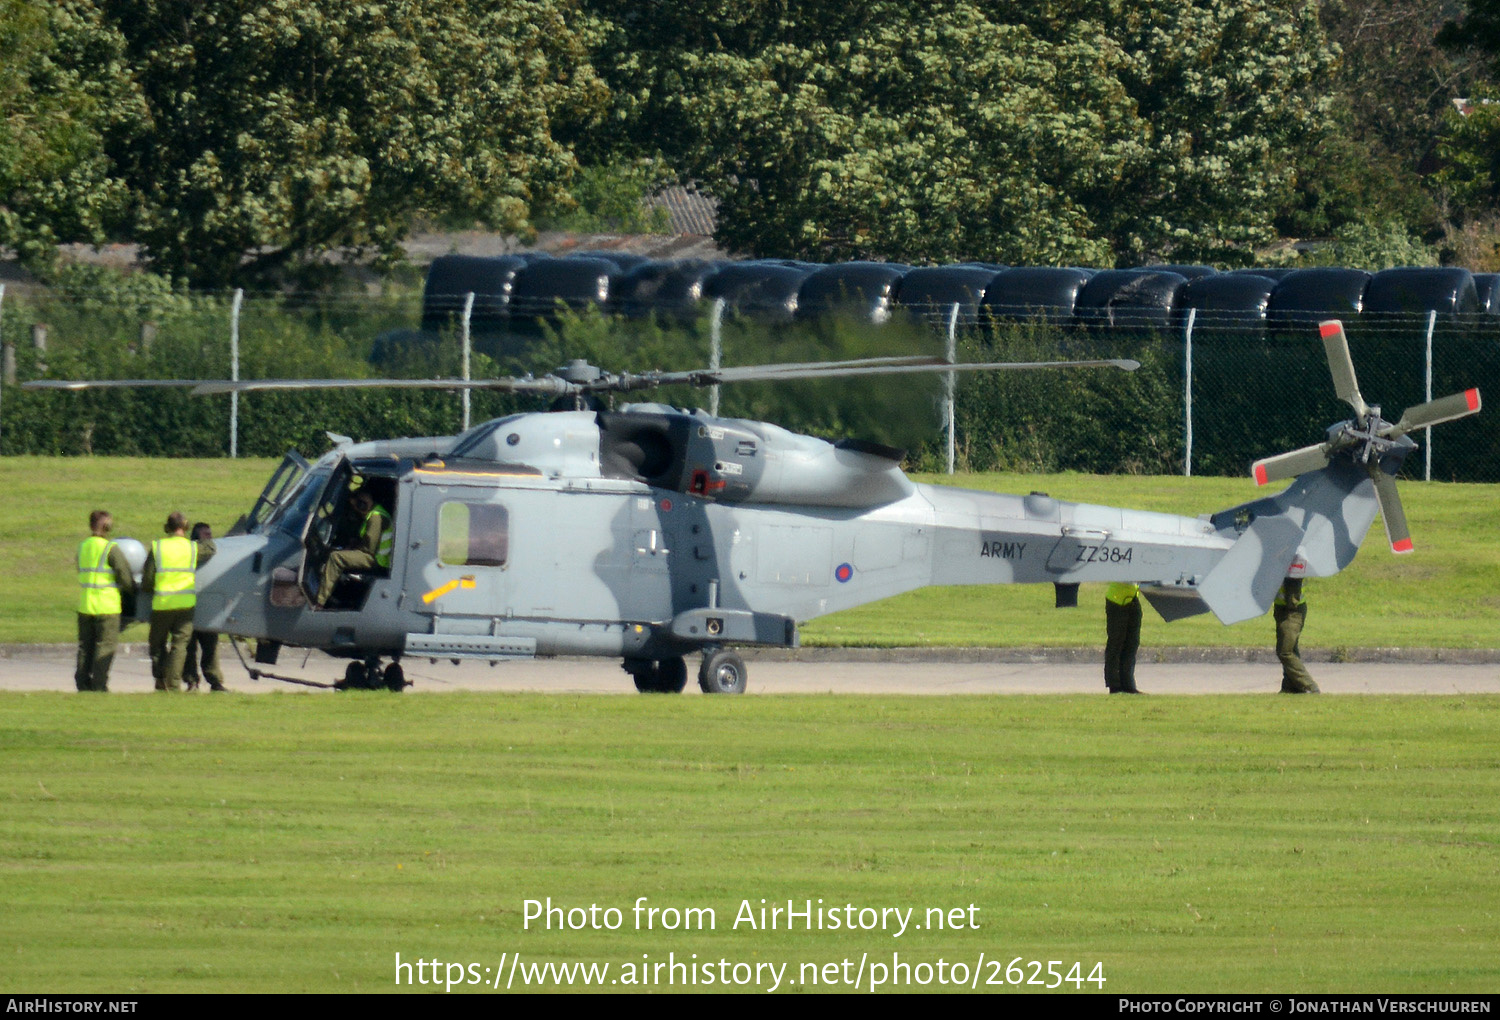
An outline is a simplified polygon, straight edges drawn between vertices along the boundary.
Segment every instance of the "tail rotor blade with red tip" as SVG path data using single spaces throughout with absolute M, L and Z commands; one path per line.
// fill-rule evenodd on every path
M 1338 320 L 1327 320 L 1318 325 L 1338 397 L 1351 405 L 1362 423 L 1370 408 L 1362 400 L 1342 323 Z
M 1327 467 L 1330 461 L 1330 444 L 1322 443 L 1257 461 L 1252 465 L 1251 473 L 1258 485 L 1264 485 Z
M 1414 548 L 1406 517 L 1399 497 L 1394 477 L 1375 467 L 1371 472 L 1381 513 L 1390 547 L 1393 553 L 1410 553 Z
M 1398 423 L 1380 432 L 1381 437 L 1394 438 L 1414 430 L 1427 427 L 1477 413 L 1481 407 L 1479 390 L 1475 388 L 1408 408 Z

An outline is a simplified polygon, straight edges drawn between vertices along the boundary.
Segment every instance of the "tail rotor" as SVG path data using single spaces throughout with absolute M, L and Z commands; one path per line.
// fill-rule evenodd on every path
M 1481 406 L 1479 390 L 1471 389 L 1408 408 L 1394 424 L 1382 418 L 1379 405 L 1367 405 L 1360 392 L 1343 327 L 1338 319 L 1320 323 L 1320 331 L 1337 395 L 1354 409 L 1355 418 L 1330 427 L 1326 441 L 1254 462 L 1251 472 L 1259 486 L 1325 468 L 1339 458 L 1347 458 L 1362 467 L 1371 478 L 1392 552 L 1405 554 L 1414 548 L 1394 478 L 1404 457 L 1416 447 L 1406 433 L 1479 412 Z

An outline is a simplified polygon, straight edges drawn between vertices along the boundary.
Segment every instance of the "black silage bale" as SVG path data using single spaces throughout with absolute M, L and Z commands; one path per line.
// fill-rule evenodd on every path
M 813 271 L 803 266 L 756 261 L 728 263 L 720 266 L 703 280 L 703 296 L 705 300 L 724 299 L 729 310 L 773 322 L 790 322 L 795 315 L 801 284 Z
M 450 254 L 437 257 L 430 265 L 424 287 L 422 309 L 422 330 L 436 332 L 456 322 L 462 313 L 468 292 L 476 294 L 471 315 L 471 331 L 478 333 L 496 332 L 504 328 L 514 277 L 529 261 L 520 255 L 484 256 Z
M 1283 277 L 1272 292 L 1268 310 L 1270 323 L 1290 326 L 1313 325 L 1322 320 L 1357 316 L 1362 310 L 1365 289 L 1372 275 L 1366 271 L 1345 268 L 1320 267 L 1298 270 Z
M 997 319 L 1039 319 L 1055 321 L 1072 319 L 1079 293 L 1096 271 L 1092 269 L 1041 267 L 1013 267 L 1000 272 L 990 281 L 981 304 L 981 315 Z
M 1075 314 L 1079 320 L 1091 326 L 1106 328 L 1167 329 L 1171 327 L 1176 294 L 1188 281 L 1178 273 L 1145 269 L 1103 270 L 1093 276 L 1080 291 L 1075 306 Z
M 642 318 L 655 313 L 688 321 L 695 316 L 704 293 L 704 281 L 717 270 L 720 264 L 707 260 L 664 260 L 643 262 L 616 281 L 612 296 L 612 308 L 627 317 Z
M 814 318 L 843 311 L 873 323 L 880 323 L 889 319 L 893 295 L 899 283 L 910 268 L 904 264 L 856 261 L 829 265 L 815 271 L 803 281 L 798 297 L 796 316 L 800 319 Z
M 1473 274 L 1479 311 L 1493 315 L 1500 314 L 1500 273 L 1481 273 Z
M 1277 282 L 1269 277 L 1245 273 L 1224 273 L 1192 279 L 1178 291 L 1176 317 L 1180 327 L 1185 324 L 1189 309 L 1196 309 L 1194 320 L 1195 334 L 1219 329 L 1239 335 L 1254 336 L 1264 329 L 1267 320 L 1270 296 Z
M 1375 315 L 1397 319 L 1404 317 L 1425 319 L 1429 312 L 1436 311 L 1442 316 L 1467 315 L 1479 311 L 1480 305 L 1474 276 L 1466 269 L 1455 267 L 1403 267 L 1380 271 L 1373 276 L 1366 287 L 1362 312 L 1367 315 Z
M 575 310 L 591 305 L 606 307 L 614 283 L 621 275 L 615 263 L 609 260 L 579 257 L 541 259 L 532 262 L 516 273 L 512 286 L 509 308 L 512 320 L 548 319 L 554 316 L 560 303 Z
M 945 324 L 953 304 L 960 305 L 959 320 L 961 324 L 972 324 L 976 319 L 987 288 L 1000 270 L 974 265 L 952 265 L 914 268 L 903 276 L 893 298 L 894 303 L 905 308 L 914 316 L 932 318 Z

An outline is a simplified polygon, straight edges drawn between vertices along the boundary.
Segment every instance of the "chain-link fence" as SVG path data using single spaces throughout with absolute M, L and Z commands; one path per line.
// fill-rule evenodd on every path
M 446 322 L 424 321 L 420 295 L 310 295 L 100 294 L 0 291 L 0 454 L 91 454 L 168 456 L 278 455 L 290 446 L 311 454 L 327 448 L 326 429 L 359 438 L 454 434 L 466 420 L 460 393 L 389 390 L 318 390 L 197 397 L 180 387 L 120 388 L 68 392 L 24 390 L 20 385 L 35 379 L 226 379 L 301 378 L 454 378 L 464 374 L 466 332 L 470 340 L 469 373 L 476 379 L 546 371 L 579 357 L 614 372 L 703 367 L 717 354 L 724 366 L 918 353 L 967 361 L 1014 361 L 1125 357 L 1142 363 L 1135 373 L 1099 369 L 959 374 L 954 393 L 952 447 L 957 468 L 1228 475 L 1244 473 L 1251 460 L 1320 441 L 1327 426 L 1352 414 L 1336 397 L 1314 316 L 1280 322 L 1202 311 L 1156 319 L 1077 315 L 1022 319 L 964 306 L 906 306 L 878 324 L 863 316 L 769 323 L 704 302 L 698 314 L 624 318 L 587 308 L 526 321 L 465 325 L 460 304 Z M 1362 392 L 1391 421 L 1407 406 L 1472 387 L 1500 394 L 1500 316 L 1367 313 L 1344 320 Z M 910 448 L 915 466 L 941 471 L 949 457 L 942 374 L 933 377 L 725 387 L 719 413 L 773 421 L 796 431 L 870 438 Z M 1439 426 L 1406 465 L 1406 477 L 1464 481 L 1500 481 L 1500 431 L 1484 414 Z M 540 407 L 536 400 L 477 390 L 468 400 L 470 421 Z M 708 396 L 680 388 L 638 398 L 706 408 Z

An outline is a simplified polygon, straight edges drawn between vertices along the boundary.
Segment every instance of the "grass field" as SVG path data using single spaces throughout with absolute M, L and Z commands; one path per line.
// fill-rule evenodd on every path
M 987 983 L 1015 959 L 1101 970 L 1105 992 L 1491 992 L 1500 985 L 1499 698 L 1483 697 L 1297 699 L 1032 697 L 667 699 L 500 695 L 175 698 L 0 694 L 1 992 L 393 991 L 400 958 L 476 965 L 483 981 L 509 962 L 607 962 L 616 981 L 632 966 L 666 960 L 786 965 L 779 990 L 810 986 L 801 964 L 852 963 L 963 964 Z M 912 924 L 954 907 L 978 929 L 890 931 L 734 929 L 741 901 L 761 902 L 913 909 Z M 619 931 L 525 929 L 525 899 L 622 910 Z M 714 930 L 635 931 L 630 908 L 643 895 L 649 907 L 714 909 Z
M 0 473 L 0 642 L 68 642 L 74 640 L 74 549 L 86 532 L 87 512 L 99 505 L 116 516 L 116 535 L 151 540 L 170 509 L 181 509 L 193 520 L 207 520 L 220 535 L 248 508 L 275 464 L 266 460 L 150 460 L 115 458 L 2 458 Z M 1500 646 L 1500 486 L 1402 483 L 1403 497 L 1417 544 L 1414 555 L 1393 557 L 1377 522 L 1353 567 L 1335 578 L 1308 584 L 1313 607 L 1306 643 L 1326 647 L 1434 647 L 1489 648 Z M 1050 585 L 925 590 L 812 622 L 804 630 L 805 643 L 832 645 L 1082 646 L 1103 644 L 1100 586 L 1085 586 L 1080 610 L 1054 611 Z M 1248 479 L 1059 475 L 969 475 L 954 480 L 962 486 L 1012 492 L 1045 490 L 1059 498 L 1197 515 L 1237 504 L 1259 495 Z M 1148 611 L 1143 645 L 1260 646 L 1269 643 L 1267 620 L 1225 627 L 1207 616 L 1168 625 Z

